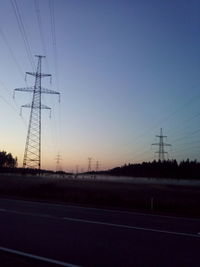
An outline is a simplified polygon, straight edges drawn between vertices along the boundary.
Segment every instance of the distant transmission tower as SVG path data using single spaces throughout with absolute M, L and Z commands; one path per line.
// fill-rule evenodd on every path
M 96 172 L 98 172 L 99 168 L 99 161 L 96 161 Z
M 79 165 L 76 165 L 76 169 L 75 172 L 78 176 L 79 170 Z
M 14 93 L 16 91 L 20 91 L 33 93 L 32 103 L 23 105 L 21 106 L 27 108 L 31 108 L 29 123 L 27 136 L 24 155 L 23 164 L 23 168 L 34 168 L 40 170 L 41 166 L 41 110 L 46 109 L 51 110 L 51 108 L 41 103 L 41 93 L 54 94 L 58 94 L 60 99 L 60 93 L 52 90 L 46 89 L 41 87 L 41 78 L 51 76 L 51 74 L 45 74 L 41 73 L 41 62 L 43 57 L 45 56 L 37 55 L 38 61 L 36 72 L 27 72 L 25 73 L 35 77 L 35 83 L 33 87 L 20 88 L 14 89 Z
M 92 158 L 90 156 L 88 159 L 88 172 L 91 172 L 91 162 Z
M 155 136 L 159 138 L 159 143 L 155 143 L 151 144 L 154 145 L 159 146 L 159 150 L 155 153 L 158 153 L 158 160 L 163 161 L 165 160 L 165 154 L 169 153 L 165 151 L 164 148 L 166 146 L 171 146 L 171 144 L 164 143 L 164 138 L 167 138 L 167 136 L 164 136 L 162 132 L 162 127 L 160 130 L 160 135 L 157 135 Z
M 62 159 L 62 158 L 60 154 L 57 154 L 56 159 L 56 171 L 62 171 L 62 167 L 60 166 L 60 162 Z

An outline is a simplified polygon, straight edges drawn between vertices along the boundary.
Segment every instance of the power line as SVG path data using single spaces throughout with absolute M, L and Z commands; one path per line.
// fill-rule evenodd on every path
M 182 140 L 186 138 L 188 138 L 192 135 L 194 135 L 200 132 L 200 129 L 198 129 L 194 131 L 189 133 L 187 136 L 181 137 L 174 140 L 174 142 L 176 142 Z
M 53 0 L 49 0 L 50 21 L 51 29 L 52 44 L 53 48 L 53 52 L 54 64 L 55 68 L 56 86 L 59 93 L 60 91 L 59 77 L 58 68 L 58 62 L 57 51 L 56 28 L 55 17 L 54 2 Z M 57 140 L 61 141 L 58 143 L 59 149 L 60 152 L 62 136 L 61 135 L 62 131 L 61 116 L 61 105 L 59 105 L 58 122 L 58 129 L 57 127 L 58 132 L 58 136 L 59 136 Z
M 7 47 L 10 54 L 16 66 L 19 71 L 19 72 L 23 79 L 24 77 L 23 72 L 21 67 L 18 62 L 11 48 L 5 35 L 5 34 L 1 28 L 0 29 L 0 35 L 2 36 L 2 40 L 3 39 L 6 46 Z
M 182 137 L 179 137 L 173 140 L 174 143 L 177 142 L 184 140 L 188 138 L 192 135 L 197 135 L 195 134 L 199 133 L 200 130 L 198 129 L 196 130 L 191 132 L 187 135 Z M 200 115 L 200 113 L 196 113 L 198 114 L 195 114 L 187 119 L 184 120 L 180 123 L 182 124 L 188 122 L 190 122 L 195 119 L 199 117 Z M 178 133 L 174 136 L 179 135 L 180 135 L 179 132 L 179 130 L 183 131 L 184 129 L 188 128 L 188 125 L 185 125 L 185 126 L 178 130 L 176 128 L 174 131 L 170 131 L 171 134 L 175 132 L 176 134 L 176 132 Z M 137 152 L 135 153 L 134 151 L 134 155 L 136 154 L 138 158 L 138 153 Z M 139 154 L 139 155 L 141 154 L 145 154 L 147 151 L 145 152 L 143 153 L 143 152 Z
M 178 129 L 177 128 L 173 131 L 170 131 L 171 136 L 173 133 L 173 137 L 181 134 L 178 132 L 184 132 L 182 131 L 188 128 L 188 124 L 187 124 L 185 125 L 184 125 L 185 126 Z M 200 113 L 198 113 L 181 122 L 181 125 L 183 125 L 183 124 L 189 122 L 187 123 L 191 123 L 194 119 L 197 119 L 200 115 Z M 175 136 L 174 134 L 175 132 Z
M 192 104 L 192 103 L 200 98 L 200 95 L 198 91 L 198 94 L 192 96 L 188 99 L 181 105 L 173 111 L 161 119 L 157 121 L 154 125 L 148 128 L 135 138 L 135 144 L 139 143 L 139 140 L 143 137 L 149 134 L 149 132 L 154 130 L 156 127 L 162 123 L 164 123 L 170 119 L 175 117 L 173 116 L 175 115 L 181 111 L 186 107 Z M 188 88 L 185 89 L 190 90 L 197 87 L 198 84 L 196 84 Z M 131 144 L 129 143 L 124 144 L 127 146 Z
M 45 55 L 47 54 L 47 52 L 44 35 L 42 20 L 40 9 L 40 4 L 39 0 L 34 0 L 36 16 L 37 21 L 39 30 L 39 33 L 41 41 L 42 49 Z M 60 148 L 58 144 L 59 141 L 57 140 L 61 140 L 61 139 L 58 133 L 57 126 L 57 124 L 58 120 L 60 124 L 61 124 L 61 120 L 59 119 L 60 120 L 55 119 L 53 116 L 54 121 L 54 125 L 53 129 L 51 126 L 51 132 L 54 133 L 55 133 L 55 137 L 51 139 L 54 141 L 55 151 L 60 151 Z M 51 14 L 51 24 L 50 22 L 51 30 L 51 34 L 53 42 L 54 43 L 56 42 L 55 31 L 55 21 L 54 16 L 53 3 L 49 3 L 51 10 L 50 8 Z M 55 54 L 57 52 L 53 52 L 54 56 L 54 64 L 56 67 L 57 63 L 57 62 Z M 48 71 L 49 67 L 48 62 L 46 58 L 47 69 Z M 59 107 L 59 112 L 60 110 L 60 105 Z M 56 73 L 55 73 L 56 75 L 58 74 Z M 59 129 L 61 128 L 60 126 Z M 54 45 L 53 46 L 54 48 Z M 56 48 L 55 49 L 56 51 Z
M 50 17 L 51 28 L 51 32 L 53 48 L 54 62 L 56 78 L 57 86 L 58 92 L 59 90 L 59 82 L 57 61 L 57 50 L 56 35 L 55 18 L 54 9 L 54 5 L 53 0 L 49 0 Z
M 25 29 L 22 17 L 20 13 L 20 11 L 16 0 L 11 0 L 11 2 L 15 16 L 17 20 L 18 27 L 20 31 L 25 47 L 27 55 L 28 58 L 31 65 L 33 72 L 35 69 L 35 65 L 33 59 L 33 57 L 31 51 L 31 47 L 29 43 L 27 35 Z
M 41 16 L 40 9 L 39 0 L 34 0 L 35 8 L 36 16 L 38 24 L 38 26 L 41 42 L 43 53 L 46 57 L 47 56 L 47 52 L 44 36 L 42 21 Z M 46 59 L 47 67 L 47 71 L 49 71 L 49 67 L 47 57 Z
M 1 95 L 2 96 L 0 96 L 5 103 L 19 116 L 20 116 L 21 119 L 24 125 L 26 126 L 26 122 L 23 117 L 19 115 L 19 112 L 18 112 L 16 103 L 14 101 L 15 105 L 15 106 L 10 103 L 6 98 Z M 6 85 L 1 81 L 3 80 L 0 80 L 0 83 L 4 89 L 8 94 L 10 97 L 9 90 Z

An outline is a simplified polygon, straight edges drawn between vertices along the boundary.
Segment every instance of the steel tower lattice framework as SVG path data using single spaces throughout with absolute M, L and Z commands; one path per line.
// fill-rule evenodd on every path
M 29 92 L 33 93 L 32 103 L 23 105 L 20 107 L 31 108 L 29 123 L 27 136 L 23 161 L 23 168 L 34 168 L 40 170 L 41 166 L 41 110 L 46 109 L 51 110 L 51 108 L 41 103 L 41 94 L 44 93 L 51 94 L 55 94 L 59 95 L 59 102 L 60 100 L 60 93 L 52 90 L 46 89 L 41 87 L 41 78 L 51 76 L 51 74 L 47 74 L 41 73 L 41 65 L 42 59 L 46 56 L 36 55 L 38 59 L 37 67 L 36 72 L 27 72 L 25 73 L 35 77 L 35 82 L 34 87 L 18 88 L 14 89 L 14 94 L 16 90 L 17 91 Z
M 156 152 L 154 153 L 158 153 L 158 160 L 163 161 L 165 160 L 165 154 L 169 153 L 165 151 L 164 148 L 166 146 L 171 146 L 171 144 L 168 144 L 164 142 L 164 138 L 167 138 L 167 136 L 164 136 L 162 131 L 162 127 L 160 130 L 160 135 L 157 135 L 155 136 L 159 138 L 159 143 L 154 143 L 151 145 L 155 145 L 159 146 L 159 150 Z
M 91 164 L 92 158 L 90 156 L 88 159 L 88 172 L 91 172 Z
M 62 171 L 62 167 L 60 166 L 60 162 L 62 159 L 61 155 L 58 153 L 55 160 L 56 160 L 56 171 Z

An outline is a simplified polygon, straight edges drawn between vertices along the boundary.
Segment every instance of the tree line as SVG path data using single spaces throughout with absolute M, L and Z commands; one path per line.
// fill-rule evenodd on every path
M 200 163 L 195 160 L 191 161 L 188 159 L 184 161 L 181 161 L 179 164 L 176 160 L 156 161 L 150 162 L 146 162 L 135 164 L 126 164 L 123 166 L 114 168 L 105 172 L 108 174 L 118 176 L 142 177 L 168 178 L 185 179 L 200 179 Z
M 197 160 L 191 161 L 188 159 L 179 163 L 175 160 L 156 161 L 139 163 L 135 164 L 126 164 L 120 167 L 118 167 L 102 172 L 97 173 L 106 174 L 117 176 L 143 177 L 167 178 L 184 179 L 200 179 L 200 164 Z M 17 157 L 13 157 L 12 153 L 8 153 L 5 151 L 0 151 L 0 171 L 5 172 L 9 171 L 17 173 L 29 172 L 33 174 L 37 174 L 38 170 L 30 169 L 17 168 Z M 41 170 L 41 172 L 48 173 L 52 173 L 52 171 L 45 170 Z

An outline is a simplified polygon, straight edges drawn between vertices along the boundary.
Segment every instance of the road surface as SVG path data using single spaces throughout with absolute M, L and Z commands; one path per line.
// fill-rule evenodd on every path
M 0 198 L 0 252 L 6 251 L 10 253 L 14 253 L 35 259 L 46 264 L 75 267 L 78 266 L 163 266 L 200 266 L 200 219 L 182 218 L 112 210 L 99 209 L 67 205 L 33 202 Z

